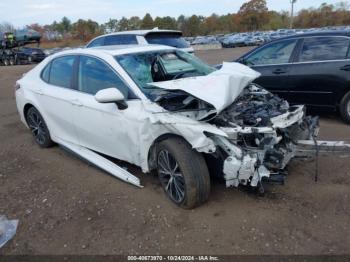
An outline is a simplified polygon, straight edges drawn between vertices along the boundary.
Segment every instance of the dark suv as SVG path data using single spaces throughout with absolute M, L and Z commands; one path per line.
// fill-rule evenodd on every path
M 324 32 L 296 35 L 279 39 L 268 43 L 249 52 L 236 61 L 247 65 L 259 72 L 263 75 L 255 81 L 256 83 L 286 99 L 292 104 L 305 104 L 311 108 L 321 108 L 334 111 L 339 110 L 343 119 L 350 124 L 350 56 L 349 52 L 350 42 L 350 31 L 333 31 L 331 32 Z

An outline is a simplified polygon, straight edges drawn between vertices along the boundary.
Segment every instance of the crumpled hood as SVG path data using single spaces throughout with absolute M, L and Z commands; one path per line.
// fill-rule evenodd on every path
M 246 86 L 261 75 L 260 73 L 255 71 L 244 65 L 237 63 L 232 63 L 224 62 L 221 69 L 205 76 L 193 77 L 167 81 L 149 83 L 153 86 L 169 90 L 181 90 L 190 94 L 195 97 L 204 101 L 214 106 L 218 113 L 219 113 L 234 102 Z

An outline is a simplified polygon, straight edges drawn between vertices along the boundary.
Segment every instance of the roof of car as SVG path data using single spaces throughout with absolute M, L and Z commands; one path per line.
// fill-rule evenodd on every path
M 258 49 L 267 45 L 281 41 L 281 40 L 296 39 L 308 37 L 327 36 L 345 36 L 350 37 L 350 31 L 342 30 L 328 30 L 324 31 L 318 31 L 305 33 L 292 35 L 284 37 L 279 38 L 266 43 L 263 45 L 255 48 L 242 55 L 242 56 L 235 60 L 235 61 L 239 61 L 242 57 L 245 57 L 253 53 Z
M 182 34 L 182 32 L 177 30 L 168 30 L 162 29 L 154 28 L 150 30 L 136 30 L 124 31 L 116 32 L 108 34 L 103 35 L 100 37 L 110 35 L 120 35 L 124 34 L 131 35 L 140 35 L 144 36 L 151 33 L 175 33 Z
M 59 52 L 53 55 L 53 56 L 57 56 L 73 54 L 87 54 L 96 55 L 100 53 L 106 54 L 114 56 L 119 55 L 136 53 L 143 52 L 159 51 L 166 50 L 172 50 L 176 49 L 168 46 L 158 45 L 126 45 L 122 46 L 120 45 L 116 45 L 114 46 L 104 46 L 89 48 L 80 48 Z
M 94 38 L 90 41 L 88 42 L 86 46 L 89 46 L 90 43 L 97 39 L 108 36 L 119 35 L 134 35 L 145 36 L 149 34 L 170 33 L 175 34 L 179 34 L 177 35 L 182 36 L 182 32 L 177 30 L 172 30 L 158 29 L 157 27 L 150 30 L 135 30 L 125 31 L 115 32 L 108 34 L 101 35 Z
M 350 31 L 342 30 L 328 30 L 326 31 L 318 31 L 305 33 L 292 35 L 276 39 L 276 40 L 273 41 L 278 41 L 283 39 L 300 38 L 318 36 L 350 36 Z

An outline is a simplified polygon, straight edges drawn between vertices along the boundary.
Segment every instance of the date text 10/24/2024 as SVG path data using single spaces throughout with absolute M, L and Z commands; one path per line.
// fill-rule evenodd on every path
M 127 257 L 128 261 L 219 261 L 219 258 L 215 256 L 209 256 L 205 255 L 201 256 L 160 256 L 156 255 L 158 256 L 129 256 Z

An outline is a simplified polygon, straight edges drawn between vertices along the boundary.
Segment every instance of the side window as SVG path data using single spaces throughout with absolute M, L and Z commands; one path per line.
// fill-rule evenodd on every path
M 114 87 L 120 90 L 123 94 L 126 99 L 131 98 L 129 94 L 129 89 L 126 85 L 121 79 L 107 64 L 96 58 L 85 56 L 81 56 L 80 59 L 78 81 L 78 87 L 80 91 L 90 94 L 95 95 L 99 91 L 103 89 Z
M 138 44 L 136 37 L 136 35 L 113 35 L 109 36 L 106 36 L 104 45 L 127 45 Z
M 104 45 L 104 41 L 105 37 L 102 37 L 98 38 L 90 43 L 88 46 L 88 48 L 100 46 L 103 46 Z
M 51 67 L 49 81 L 50 84 L 58 86 L 67 88 L 71 88 L 73 72 L 73 68 L 75 59 L 75 56 L 63 56 L 65 57 L 61 57 L 54 59 L 51 63 Z
M 249 65 L 260 65 L 279 64 L 288 63 L 298 40 L 296 39 L 292 39 L 290 40 L 286 40 L 274 43 L 271 44 L 265 47 L 263 47 L 259 50 L 246 58 L 246 63 Z
M 49 63 L 43 70 L 41 74 L 41 76 L 42 80 L 43 80 L 47 83 L 49 83 L 50 71 L 51 63 Z
M 317 37 L 313 38 L 305 38 L 304 41 L 299 60 L 300 62 L 317 61 L 334 60 L 345 59 L 347 55 L 348 47 L 349 49 L 350 40 L 349 38 L 341 37 Z

